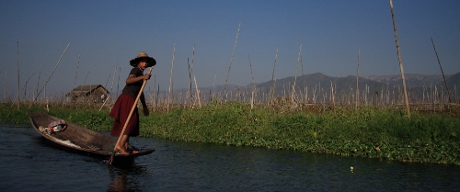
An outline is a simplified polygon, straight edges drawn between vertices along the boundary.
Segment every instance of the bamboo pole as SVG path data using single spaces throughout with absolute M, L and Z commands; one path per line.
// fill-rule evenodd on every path
M 253 73 L 251 59 L 250 61 L 250 56 L 248 53 L 248 58 L 251 74 L 253 86 L 253 89 L 251 93 L 251 100 L 250 98 L 251 109 L 253 109 L 254 103 L 254 97 L 256 89 L 256 86 Z
M 159 83 L 157 86 L 157 89 L 155 101 L 155 107 L 159 106 L 158 105 L 159 99 L 159 92 L 160 88 L 159 87 Z
M 74 80 L 74 89 L 76 86 L 76 82 L 78 71 L 79 64 L 80 60 L 80 54 L 79 54 L 76 68 Z
M 120 66 L 118 71 L 119 71 L 118 75 L 117 88 L 117 97 L 119 94 L 119 90 L 120 84 L 119 86 L 120 82 L 120 77 L 121 71 L 121 67 Z
M 99 109 L 100 112 L 101 110 L 109 99 L 110 96 L 107 97 L 107 98 L 103 103 Z
M 356 109 L 358 109 L 359 95 L 359 82 L 358 84 L 359 78 L 359 72 L 360 56 L 360 51 L 359 49 L 358 54 L 357 70 L 356 83 Z
M 186 96 L 185 104 L 187 104 L 188 101 L 191 101 L 192 95 L 192 81 L 191 66 L 189 59 L 187 58 L 188 69 L 189 79 L 189 85 L 188 90 Z
M 168 102 L 167 109 L 169 112 L 170 103 L 172 102 L 171 99 L 172 101 L 171 94 L 173 85 L 173 81 L 172 79 L 173 75 L 174 61 L 175 57 L 175 53 L 176 43 L 174 43 L 172 59 L 171 66 L 170 78 L 168 92 Z
M 109 81 L 111 76 L 110 72 L 108 75 L 108 77 L 106 83 L 104 87 L 107 87 Z
M 293 88 L 291 92 L 291 103 L 295 102 L 294 101 L 294 97 L 296 88 L 296 81 L 297 77 L 298 69 L 300 63 L 301 53 L 302 48 L 302 44 L 300 44 L 298 56 L 296 67 L 296 70 L 293 84 Z
M 194 80 L 196 91 L 196 98 L 198 101 L 198 105 L 200 109 L 201 107 L 201 105 L 200 92 L 198 88 L 197 81 L 196 83 L 196 78 L 194 75 Z
M 41 73 L 41 72 L 39 69 L 38 80 L 37 78 L 36 92 L 35 92 L 38 96 L 39 86 L 40 79 Z M 35 98 L 35 94 L 32 98 L 32 99 Z M 33 100 L 32 101 L 33 103 Z
M 86 82 L 89 75 L 90 71 L 88 71 L 85 77 L 85 79 L 83 85 L 86 85 Z M 83 87 L 80 87 L 80 91 L 82 91 Z
M 212 91 L 211 98 L 213 99 L 217 96 L 213 95 L 215 94 L 215 88 L 216 78 L 216 74 L 215 74 L 213 82 L 213 89 L 212 87 L 213 93 Z
M 192 88 L 192 84 L 193 68 L 194 59 L 195 49 L 195 44 L 193 44 L 192 53 L 192 57 L 191 62 L 192 63 L 188 62 L 189 70 L 189 93 L 191 99 L 192 97 L 192 92 L 191 94 Z
M 3 102 L 6 102 L 7 100 L 7 73 L 4 72 L 4 89 Z
M 46 85 L 52 76 L 54 72 L 60 63 L 60 62 L 62 59 L 62 58 L 64 55 L 67 49 L 70 45 L 70 43 L 68 43 L 68 44 L 61 55 L 61 56 L 51 73 L 50 75 L 46 81 L 43 86 L 37 94 L 35 99 L 32 101 L 30 106 L 28 107 L 30 108 L 35 100 L 37 99 L 42 91 L 46 86 Z
M 450 103 L 452 103 L 451 96 L 449 89 L 447 85 L 445 77 L 440 61 L 439 57 L 437 53 L 433 39 L 432 37 L 431 39 L 432 45 L 436 55 L 438 62 L 438 63 L 440 67 L 441 72 L 443 77 L 444 83 L 447 91 L 449 102 Z
M 331 100 L 334 111 L 335 113 L 335 100 L 334 89 L 332 80 L 330 80 L 331 92 Z
M 35 72 L 26 80 L 25 84 L 21 90 L 20 94 L 21 93 L 26 89 L 26 88 L 28 84 L 28 83 L 33 76 L 34 76 Z
M 272 73 L 272 79 L 271 77 L 272 84 L 270 88 L 270 93 L 268 97 L 268 102 L 269 104 L 272 99 L 273 99 L 275 86 L 274 74 L 275 74 L 276 63 L 278 54 L 278 49 L 276 49 L 276 52 L 274 62 Z
M 113 87 L 114 81 L 116 74 L 118 66 L 118 61 L 117 63 L 114 70 L 114 74 L 112 78 L 112 81 L 110 89 L 110 94 L 112 94 L 112 97 L 111 97 L 113 101 L 113 93 L 114 95 L 113 91 Z
M 389 0 L 391 11 L 393 23 L 395 39 L 397 52 L 398 58 L 401 74 L 402 81 L 403 85 L 405 102 L 406 109 L 408 116 L 409 120 L 411 117 L 409 103 L 408 96 L 407 92 L 405 79 L 403 65 L 400 48 L 399 43 L 398 35 L 397 30 L 395 17 L 393 5 L 392 0 Z
M 32 77 L 33 77 L 35 73 L 33 73 L 26 81 L 24 85 L 19 93 L 19 94 L 23 94 L 22 93 L 26 88 L 28 84 L 28 83 Z M 13 107 L 14 103 L 10 106 Z M 18 105 L 18 109 L 19 111 L 19 107 Z M 18 104 L 19 106 L 19 101 Z
M 225 93 L 229 75 L 232 64 L 237 43 L 240 29 L 241 23 L 239 23 L 237 32 L 233 48 L 232 53 L 231 59 L 228 70 L 225 83 L 224 85 L 224 89 L 223 91 L 224 95 L 226 95 Z
M 17 41 L 17 66 L 18 74 L 17 79 L 18 77 L 17 82 L 17 108 L 19 111 L 20 105 L 20 89 L 19 91 L 20 87 L 20 74 L 19 57 L 19 41 Z
M 302 102 L 307 103 L 308 99 L 308 97 L 307 92 L 308 92 L 305 87 L 306 87 L 305 85 L 305 81 L 306 75 L 304 73 L 303 59 L 302 55 L 300 59 L 300 63 L 301 65 L 302 79 L 302 88 L 303 88 L 305 93 L 304 94 L 304 98 L 303 96 Z M 301 91 L 302 93 L 302 90 Z

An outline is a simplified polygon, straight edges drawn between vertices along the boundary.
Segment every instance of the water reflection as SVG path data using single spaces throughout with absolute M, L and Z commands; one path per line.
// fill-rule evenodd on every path
M 109 174 L 113 182 L 112 183 L 107 191 L 130 191 L 134 189 L 130 189 L 126 188 L 127 180 L 127 174 L 125 170 L 117 171 L 115 171 L 113 167 L 109 167 Z
M 137 165 L 133 162 L 131 162 L 131 163 L 123 165 L 118 165 L 117 167 L 108 165 L 107 166 L 112 183 L 111 184 L 107 190 L 108 191 L 139 191 L 141 190 L 139 186 L 139 176 L 140 176 L 146 173 L 146 168 L 143 166 Z

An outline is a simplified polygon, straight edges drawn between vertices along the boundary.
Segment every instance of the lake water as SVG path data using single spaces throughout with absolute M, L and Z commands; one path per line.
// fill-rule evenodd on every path
M 146 156 L 138 157 L 133 164 L 125 168 L 108 166 L 104 159 L 73 153 L 53 147 L 28 125 L 0 124 L 0 190 L 5 191 L 456 191 L 460 190 L 460 166 L 448 165 L 393 162 L 362 158 L 340 157 L 329 155 L 246 147 L 238 147 L 208 144 L 178 142 L 152 138 L 132 138 L 132 142 L 136 147 L 155 148 L 155 152 Z

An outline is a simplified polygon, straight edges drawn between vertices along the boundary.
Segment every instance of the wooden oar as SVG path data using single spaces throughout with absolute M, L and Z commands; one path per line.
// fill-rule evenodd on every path
M 142 93 L 147 81 L 148 80 L 144 79 L 140 90 L 133 105 L 124 125 L 122 131 L 121 131 L 117 141 L 114 147 L 114 149 L 108 162 L 109 165 L 112 165 L 113 160 L 116 152 L 117 151 L 116 148 L 118 145 L 129 122 L 136 107 Z M 148 72 L 149 76 L 151 74 L 152 68 L 150 68 Z

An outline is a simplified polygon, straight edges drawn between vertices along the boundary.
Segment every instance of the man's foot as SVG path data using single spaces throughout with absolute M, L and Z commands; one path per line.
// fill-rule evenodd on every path
M 127 146 L 128 152 L 129 150 L 132 154 L 136 154 L 139 153 L 140 149 L 132 145 L 128 144 L 128 148 Z
M 138 154 L 139 152 L 139 150 L 135 148 L 131 148 L 133 149 L 129 149 L 130 153 L 133 154 Z
M 124 147 L 118 146 L 115 148 L 119 151 L 121 155 L 126 156 L 130 155 L 130 154 Z

